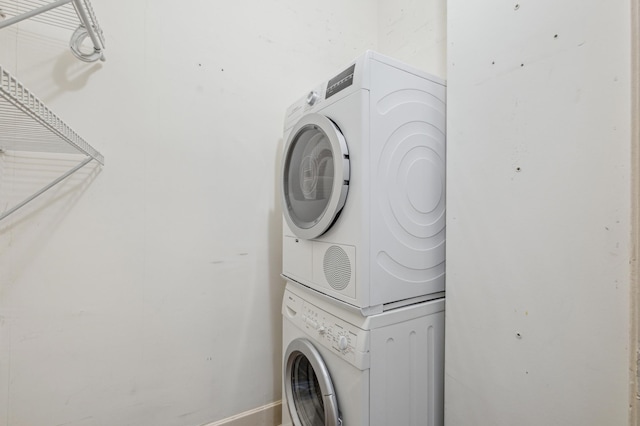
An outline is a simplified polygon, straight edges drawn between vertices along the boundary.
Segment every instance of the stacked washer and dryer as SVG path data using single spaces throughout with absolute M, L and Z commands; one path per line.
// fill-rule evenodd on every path
M 327 81 L 317 86 L 286 110 L 281 188 L 283 204 L 283 276 L 287 281 L 282 308 L 283 322 L 283 425 L 310 426 L 443 425 L 445 244 L 445 81 L 375 52 L 367 51 Z

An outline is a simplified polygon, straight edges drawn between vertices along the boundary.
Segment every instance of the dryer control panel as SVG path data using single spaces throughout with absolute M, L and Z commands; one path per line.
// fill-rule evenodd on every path
M 327 85 L 325 100 L 332 96 L 348 87 L 352 85 L 354 77 L 356 64 L 354 64 L 330 80 Z
M 283 314 L 286 320 L 290 321 L 307 334 L 312 342 L 320 344 L 332 350 L 332 352 L 356 366 L 363 369 L 369 367 L 369 356 L 367 348 L 368 338 L 368 331 L 359 328 L 322 309 L 286 290 L 284 297 L 283 306 Z

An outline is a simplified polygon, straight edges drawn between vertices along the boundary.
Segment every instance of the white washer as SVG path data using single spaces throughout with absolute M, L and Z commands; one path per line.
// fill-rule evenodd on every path
M 444 299 L 433 300 L 388 311 L 381 314 L 365 317 L 352 310 L 345 310 L 333 303 L 332 299 L 298 284 L 287 283 L 282 306 L 283 322 L 283 425 L 306 426 L 387 426 L 391 425 L 440 426 L 444 424 Z
M 377 53 L 369 51 L 356 59 L 333 78 L 317 86 L 287 110 L 285 122 L 283 163 L 281 184 L 283 205 L 283 275 L 353 306 L 368 315 L 405 304 L 442 296 L 445 277 L 445 86 L 444 81 Z

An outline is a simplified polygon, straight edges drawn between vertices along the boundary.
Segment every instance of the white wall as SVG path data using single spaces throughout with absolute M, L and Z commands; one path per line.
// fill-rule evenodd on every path
M 630 345 L 631 359 L 630 373 L 632 377 L 630 381 L 630 394 L 635 396 L 630 408 L 630 425 L 636 426 L 640 425 L 640 415 L 639 411 L 640 399 L 640 366 L 637 361 L 640 357 L 640 326 L 639 322 L 640 314 L 640 294 L 639 290 L 640 280 L 640 266 L 638 256 L 638 251 L 640 247 L 640 198 L 632 195 L 631 206 L 632 212 L 631 216 L 632 232 L 631 287 L 631 331 L 632 341 Z M 631 78 L 632 144 L 631 155 L 632 175 L 631 194 L 640 194 L 640 0 L 631 0 L 631 64 L 632 74 Z
M 446 45 L 447 41 L 446 26 L 446 14 L 447 4 L 446 0 L 378 0 L 378 51 L 387 54 L 442 78 L 446 78 Z
M 630 189 L 630 2 L 567 1 L 511 2 L 492 1 L 474 2 L 451 0 L 448 4 L 448 184 L 446 416 L 447 425 L 627 425 L 629 396 Z
M 284 108 L 365 49 L 376 47 L 378 9 L 367 0 L 309 2 L 252 0 L 228 2 L 195 1 L 93 1 L 107 38 L 107 63 L 85 64 L 73 58 L 66 47 L 70 34 L 26 23 L 0 31 L 0 61 L 106 157 L 106 167 L 81 173 L 0 224 L 0 425 L 196 425 L 215 421 L 280 399 L 281 295 L 281 218 L 276 185 Z M 4 155 L 0 165 L 6 173 L 2 194 L 20 195 L 24 178 L 14 177 L 16 156 Z

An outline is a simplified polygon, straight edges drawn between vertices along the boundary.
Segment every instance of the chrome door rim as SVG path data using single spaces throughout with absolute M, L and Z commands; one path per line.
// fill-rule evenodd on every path
M 293 391 L 291 386 L 292 374 L 292 368 L 297 356 L 302 355 L 306 357 L 315 372 L 322 395 L 324 406 L 325 426 L 340 426 L 342 423 L 339 415 L 334 388 L 327 368 L 321 356 L 317 350 L 308 340 L 301 338 L 297 338 L 289 343 L 285 354 L 284 377 L 284 390 L 290 416 L 295 426 L 303 426 L 297 413 Z
M 345 138 L 337 127 L 329 118 L 317 113 L 311 113 L 303 116 L 294 126 L 285 145 L 282 172 L 281 190 L 283 209 L 283 215 L 292 232 L 297 236 L 304 239 L 311 239 L 316 238 L 326 232 L 337 218 L 345 203 L 349 185 L 350 171 L 348 150 Z M 320 217 L 310 227 L 301 227 L 290 217 L 287 190 L 289 159 L 292 146 L 301 132 L 311 128 L 316 128 L 326 135 L 333 153 L 334 171 L 332 190 L 329 202 Z

